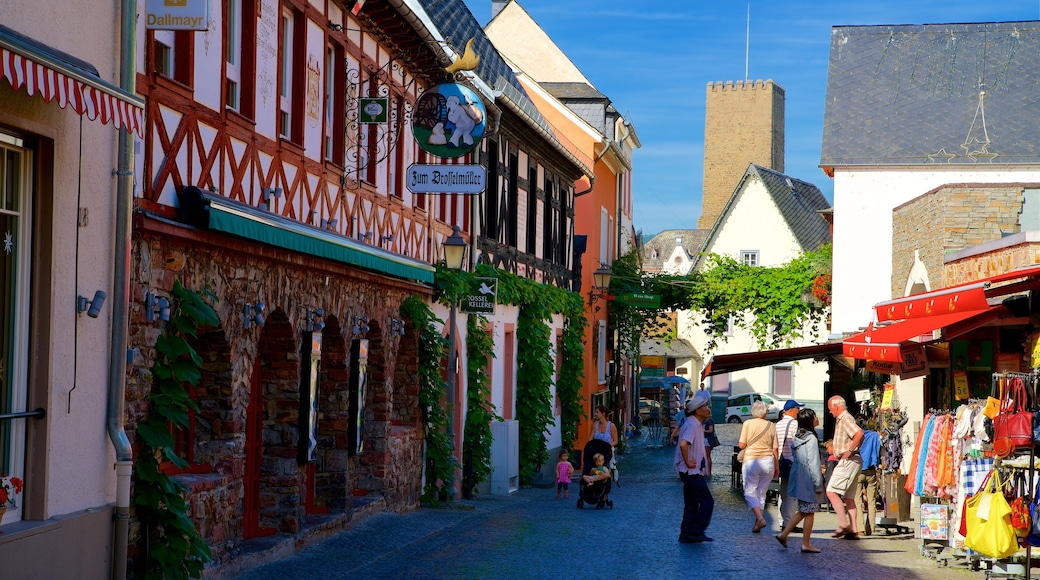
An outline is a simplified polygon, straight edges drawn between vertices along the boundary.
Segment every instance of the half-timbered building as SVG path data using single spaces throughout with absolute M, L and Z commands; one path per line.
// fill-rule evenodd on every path
M 226 2 L 212 4 L 208 31 L 140 30 L 136 84 L 148 103 L 135 193 L 130 344 L 140 352 L 126 375 L 129 431 L 145 417 L 161 319 L 153 305 L 170 297 L 174 283 L 215 295 L 220 324 L 192 341 L 204 360 L 202 381 L 190 394 L 199 407 L 178 446 L 190 467 L 167 469 L 189 487 L 190 514 L 214 555 L 213 568 L 234 570 L 237 555 L 268 535 L 290 546 L 317 523 L 330 528 L 346 525 L 364 510 L 417 508 L 423 475 L 423 427 L 418 400 L 416 333 L 398 312 L 406 297 L 432 298 L 433 264 L 441 259 L 443 242 L 456 226 L 474 248 L 470 259 L 565 288 L 572 287 L 574 181 L 590 170 L 555 138 L 461 2 L 441 3 L 448 20 L 414 0 Z M 423 93 L 446 81 L 469 86 L 486 107 L 487 137 L 474 152 L 452 159 L 437 158 L 421 149 L 410 125 L 432 113 L 421 104 Z M 488 191 L 482 196 L 412 193 L 404 179 L 409 165 L 431 163 L 481 163 L 487 166 Z M 503 304 L 491 321 L 497 346 L 493 402 L 507 420 L 515 404 L 515 309 Z M 457 344 L 456 385 L 451 401 L 465 401 L 465 316 L 458 320 Z M 471 37 L 483 62 L 475 70 L 446 74 L 443 67 L 459 59 Z M 463 449 L 464 405 L 453 408 L 456 449 Z M 133 528 L 130 556 L 140 556 L 146 540 Z M 435 314 L 447 321 L 445 306 L 433 304 Z
M 442 69 L 455 56 L 406 2 L 225 1 L 212 3 L 208 31 L 139 30 L 138 90 L 148 101 L 143 141 L 139 145 L 133 239 L 131 346 L 141 351 L 127 375 L 128 423 L 131 431 L 145 417 L 157 336 L 163 323 L 151 305 L 169 296 L 174 283 L 215 295 L 220 324 L 193 341 L 203 360 L 203 378 L 190 395 L 199 407 L 179 447 L 190 467 L 169 470 L 189 486 L 189 510 L 214 555 L 213 567 L 234 567 L 234 558 L 251 539 L 268 536 L 295 538 L 323 514 L 342 526 L 362 508 L 404 510 L 417 508 L 422 478 L 423 432 L 418 396 L 416 334 L 398 312 L 403 299 L 415 294 L 428 300 L 442 242 L 456 225 L 468 236 L 470 219 L 464 196 L 412 196 L 404 182 L 405 170 L 411 163 L 432 161 L 418 147 L 408 124 L 420 93 L 446 78 Z M 137 533 L 131 537 L 131 556 L 141 555 L 146 539 Z M 365 117 L 373 104 L 386 110 L 379 123 Z M 302 401 L 312 401 L 308 420 Z

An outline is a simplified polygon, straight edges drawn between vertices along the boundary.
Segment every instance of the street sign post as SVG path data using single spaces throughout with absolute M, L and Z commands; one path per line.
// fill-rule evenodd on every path
M 472 292 L 463 295 L 460 306 L 462 312 L 470 314 L 494 314 L 497 301 L 497 278 L 483 277 L 474 278 L 476 286 Z
M 660 307 L 661 295 L 642 293 L 627 292 L 618 294 L 616 298 L 618 302 L 624 304 L 638 308 L 651 309 L 655 309 Z

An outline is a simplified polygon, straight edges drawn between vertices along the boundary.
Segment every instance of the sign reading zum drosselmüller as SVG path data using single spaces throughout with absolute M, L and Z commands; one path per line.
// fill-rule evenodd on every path
M 497 301 L 497 278 L 481 277 L 475 279 L 475 291 L 462 296 L 461 307 L 462 312 L 472 314 L 494 314 Z
M 480 194 L 485 190 L 486 180 L 486 170 L 483 166 L 470 164 L 462 165 L 412 164 L 407 171 L 406 186 L 410 192 L 420 194 Z

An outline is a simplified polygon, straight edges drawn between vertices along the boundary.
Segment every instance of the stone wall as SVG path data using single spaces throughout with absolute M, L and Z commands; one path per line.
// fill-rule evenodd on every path
M 931 191 L 894 209 L 892 225 L 892 272 L 891 285 L 892 297 L 902 296 L 914 261 L 915 250 L 927 269 L 930 287 L 934 289 L 950 285 L 944 279 L 944 262 L 949 253 L 1001 238 L 1019 231 L 1018 220 L 1022 210 L 1024 186 L 1015 185 L 951 184 Z
M 191 517 L 212 550 L 216 566 L 225 565 L 242 552 L 250 517 L 259 527 L 279 534 L 298 535 L 310 513 L 349 513 L 359 496 L 373 496 L 384 500 L 388 510 L 402 511 L 417 508 L 422 476 L 422 432 L 419 423 L 416 341 L 409 325 L 404 336 L 390 334 L 390 319 L 400 319 L 399 306 L 409 294 L 429 295 L 425 287 L 317 259 L 204 232 L 138 220 L 135 229 L 128 347 L 138 352 L 127 368 L 126 414 L 128 436 L 135 443 L 135 428 L 146 415 L 157 341 L 163 322 L 146 322 L 142 300 L 147 291 L 171 299 L 174 280 L 189 289 L 212 292 L 220 324 L 190 341 L 203 360 L 202 379 L 191 395 L 200 408 L 192 417 L 192 429 L 178 437 L 192 469 L 175 476 L 188 486 L 187 499 Z M 316 460 L 309 468 L 298 459 L 302 339 L 309 312 L 318 307 L 326 312 L 320 368 Z M 350 345 L 356 338 L 353 320 L 368 315 L 369 373 L 362 411 L 365 453 L 355 454 L 348 444 L 353 421 L 350 404 Z M 260 389 L 259 498 L 257 512 L 246 514 L 249 408 L 255 380 Z M 243 305 L 265 303 L 265 324 L 243 325 Z M 143 533 L 137 520 L 132 521 L 131 559 L 143 552 Z
M 710 229 L 720 215 L 751 162 L 783 173 L 785 150 L 785 90 L 771 80 L 746 81 L 708 82 L 706 102 L 702 209 L 698 224 L 698 229 Z

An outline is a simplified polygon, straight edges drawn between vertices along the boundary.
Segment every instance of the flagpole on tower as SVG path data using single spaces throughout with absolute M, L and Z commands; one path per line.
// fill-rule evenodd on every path
M 746 39 L 745 56 L 745 84 L 748 80 L 748 71 L 749 49 L 750 23 L 750 2 L 749 0 L 747 7 Z

